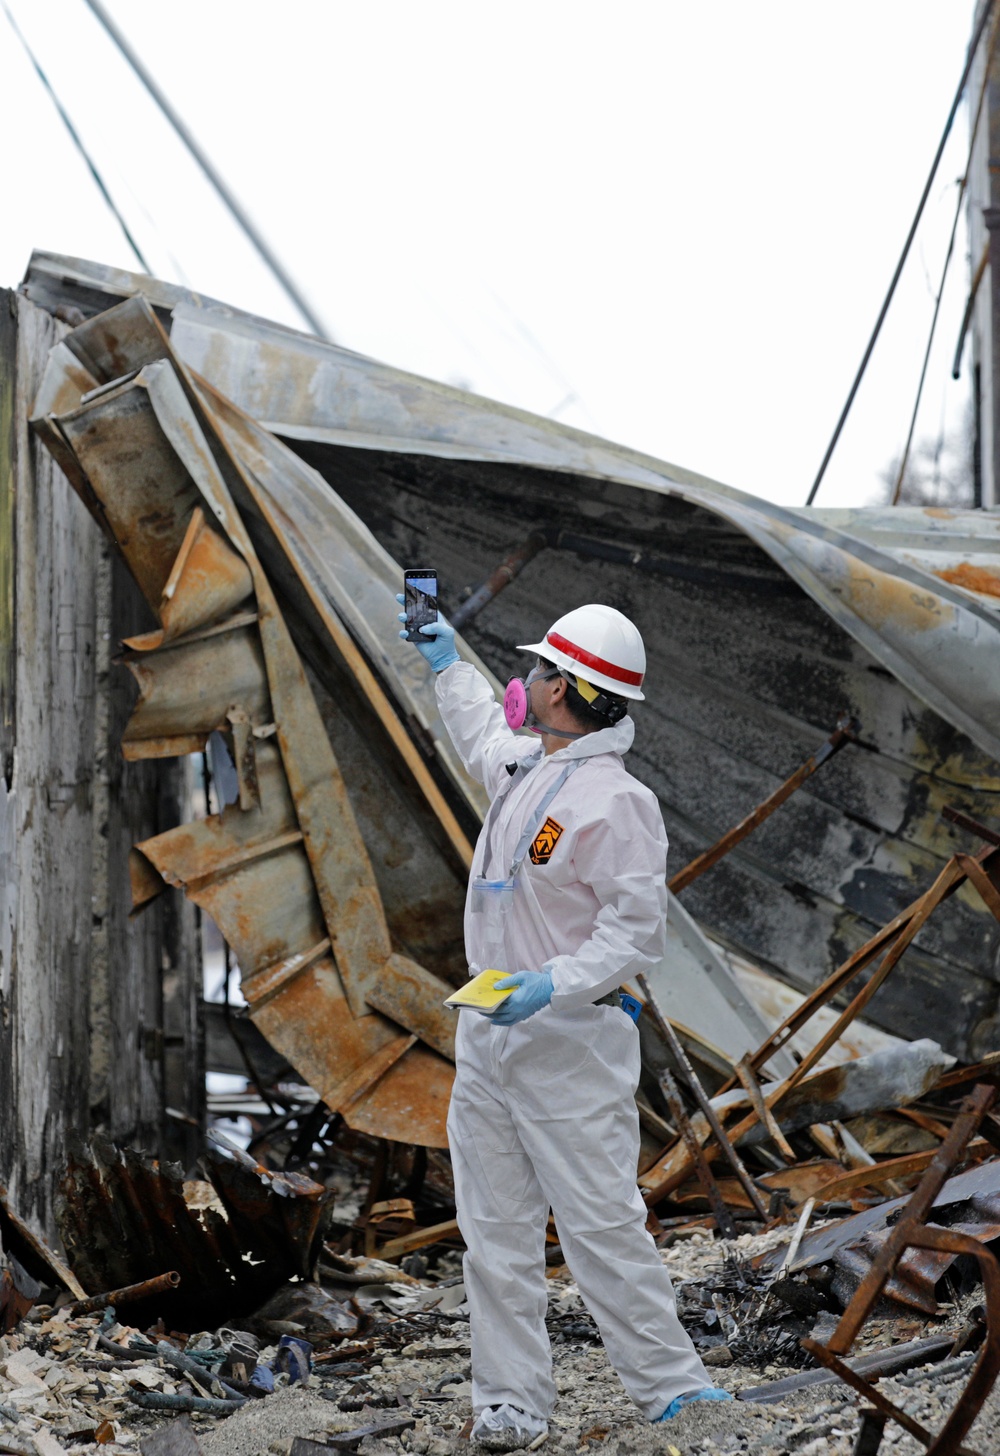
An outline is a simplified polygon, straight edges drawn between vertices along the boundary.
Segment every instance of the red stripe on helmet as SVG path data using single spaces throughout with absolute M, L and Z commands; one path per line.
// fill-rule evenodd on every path
M 548 644 L 572 657 L 583 666 L 591 668 L 622 683 L 634 686 L 642 686 L 643 674 L 625 669 L 581 648 L 558 633 L 550 632 L 545 636 Z

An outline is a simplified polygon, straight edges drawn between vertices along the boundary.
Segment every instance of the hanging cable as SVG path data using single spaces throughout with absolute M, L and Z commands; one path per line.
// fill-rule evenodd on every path
M 860 365 L 806 501 L 806 506 L 813 503 L 853 403 L 893 297 L 920 221 L 972 67 L 987 22 L 993 9 L 994 0 L 986 0 L 968 51 L 962 74 L 914 217 L 901 254 Z
M 315 335 L 328 341 L 333 341 L 319 318 L 198 143 L 136 53 L 98 0 L 84 0 L 104 28 L 149 94 L 159 108 L 275 278 Z
M 983 78 L 971 127 L 969 150 L 963 175 L 960 180 L 955 213 L 932 316 L 929 333 L 908 431 L 890 504 L 895 505 L 899 502 L 913 438 L 947 275 L 953 253 L 957 232 L 970 175 L 976 138 L 988 84 L 990 71 L 1000 30 L 1000 11 L 994 21 L 987 49 Z
M 88 152 L 78 132 L 40 64 L 20 30 L 5 0 L 0 0 L 3 10 L 10 25 L 26 54 L 39 79 L 53 103 L 62 122 L 85 164 L 104 201 L 116 219 L 130 248 L 137 259 L 143 272 L 148 274 L 151 269 L 112 197 L 96 164 Z

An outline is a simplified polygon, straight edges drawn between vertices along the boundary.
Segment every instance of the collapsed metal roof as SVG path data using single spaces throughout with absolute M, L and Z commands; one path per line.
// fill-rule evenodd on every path
M 430 859 L 419 853 L 426 919 L 452 927 L 451 965 L 462 958 L 454 892 L 483 799 L 457 763 L 435 711 L 430 675 L 390 630 L 400 562 L 432 560 L 455 607 L 457 583 L 475 585 L 529 532 L 542 527 L 550 544 L 466 631 L 469 653 L 502 675 L 517 662 L 511 647 L 559 610 L 591 595 L 634 614 L 650 646 L 649 692 L 630 764 L 659 795 L 675 853 L 697 853 L 812 752 L 846 710 L 861 720 L 860 742 L 822 770 L 780 813 L 685 894 L 685 907 L 718 939 L 803 988 L 813 985 L 931 879 L 953 848 L 955 831 L 939 820 L 945 803 L 988 816 L 1000 793 L 1000 513 L 909 509 L 839 512 L 781 508 L 578 431 L 408 374 L 152 279 L 72 259 L 35 254 L 23 290 L 51 311 L 92 313 L 140 293 L 155 307 L 217 437 L 243 464 L 238 500 L 254 550 L 314 675 L 323 672 L 324 652 L 309 648 L 318 635 L 335 641 L 343 663 L 327 672 L 327 728 L 337 714 L 337 675 L 348 662 L 353 705 L 390 739 L 418 790 Z M 972 897 L 956 896 L 907 957 L 907 973 L 873 1004 L 874 1019 L 906 1035 L 934 1031 L 958 1055 L 991 1044 L 996 1025 L 1000 935 Z M 390 931 L 398 940 L 420 900 L 373 855 Z M 745 1008 L 715 954 L 675 903 L 672 922 L 700 947 L 737 1021 Z M 80 328 L 67 341 L 78 365 L 87 355 Z M 65 408 L 52 393 L 37 406 L 41 417 Z

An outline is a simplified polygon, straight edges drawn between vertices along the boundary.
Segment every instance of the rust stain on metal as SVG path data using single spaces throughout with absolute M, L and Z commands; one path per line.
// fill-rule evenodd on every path
M 971 563 L 963 563 L 951 568 L 938 570 L 934 573 L 942 580 L 970 591 L 992 596 L 1000 597 L 1000 572 L 987 567 L 977 566 Z
M 444 1118 L 452 1077 L 454 1023 L 441 1005 L 451 986 L 394 948 L 369 857 L 303 665 L 234 497 L 253 497 L 253 474 L 218 430 L 144 300 L 136 297 L 67 335 L 69 350 L 101 384 L 73 402 L 63 354 L 54 359 L 42 396 L 60 403 L 41 436 L 66 442 L 161 628 L 131 640 L 125 663 L 139 684 L 139 700 L 123 735 L 123 751 L 132 760 L 201 750 L 212 733 L 223 733 L 236 767 L 240 796 L 219 815 L 168 832 L 135 847 L 131 870 L 137 909 L 168 885 L 180 887 L 216 921 L 239 961 L 253 1018 L 278 1049 L 349 1124 L 397 1140 L 446 1146 Z
M 16 1328 L 35 1303 L 41 1291 L 41 1287 L 13 1257 L 6 1259 L 0 1253 L 0 1336 L 6 1335 Z
M 158 1276 L 96 1295 L 84 1300 L 75 1302 L 70 1309 L 74 1317 L 98 1311 L 111 1306 L 117 1306 L 138 1301 L 176 1289 L 181 1284 L 181 1277 L 178 1271 L 170 1271 Z

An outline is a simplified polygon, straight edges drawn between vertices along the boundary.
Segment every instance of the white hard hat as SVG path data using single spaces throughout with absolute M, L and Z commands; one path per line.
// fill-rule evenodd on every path
M 599 604 L 587 604 L 571 611 L 558 619 L 539 643 L 519 645 L 518 649 L 535 653 L 593 685 L 617 696 L 639 701 L 645 699 L 641 690 L 646 664 L 644 646 L 638 629 L 628 618 L 614 608 Z

